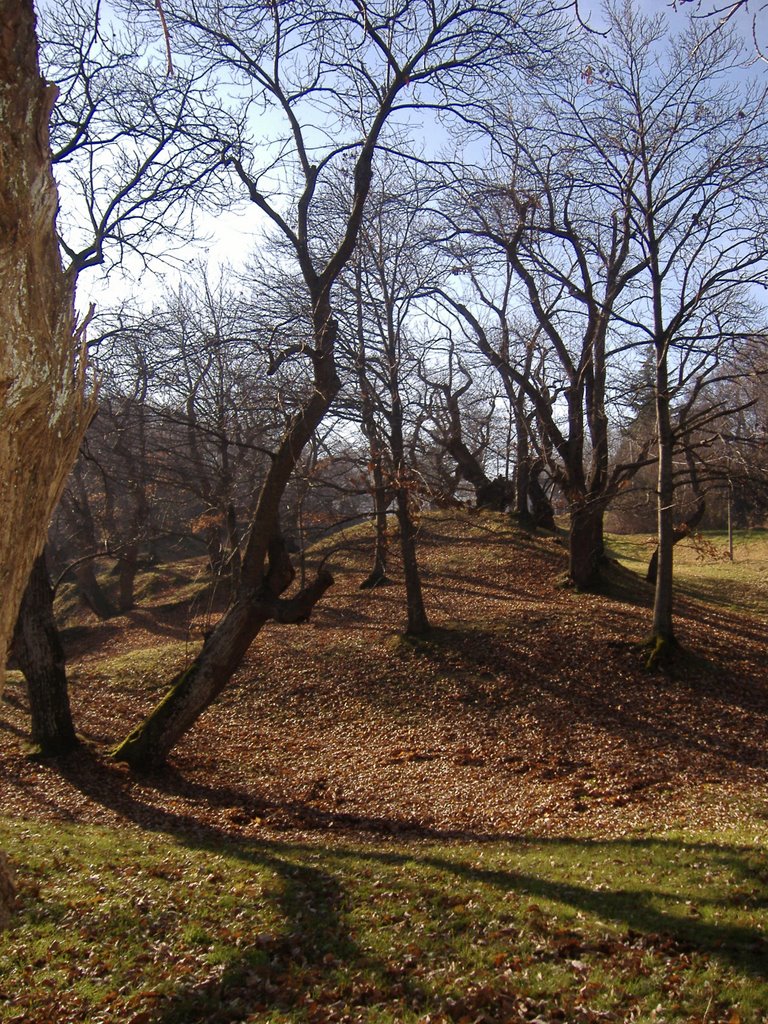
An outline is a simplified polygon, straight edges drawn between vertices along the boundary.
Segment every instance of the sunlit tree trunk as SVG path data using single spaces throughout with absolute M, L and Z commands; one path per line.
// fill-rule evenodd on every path
M 673 608 L 674 487 L 673 476 L 673 444 L 670 411 L 668 373 L 665 343 L 657 346 L 656 399 L 658 451 L 657 516 L 657 566 L 653 615 L 652 639 L 658 653 L 674 641 L 672 612 Z
M 0 350 L 0 635 L 0 682 L 19 607 L 33 562 L 43 547 L 49 522 L 91 411 L 83 395 L 83 362 L 75 372 L 74 277 L 62 272 L 56 231 L 57 193 L 51 170 L 47 123 L 57 90 L 41 81 L 32 0 L 0 0 L 0 279 L 2 343 Z M 8 916 L 13 885 L 0 857 L 0 922 Z

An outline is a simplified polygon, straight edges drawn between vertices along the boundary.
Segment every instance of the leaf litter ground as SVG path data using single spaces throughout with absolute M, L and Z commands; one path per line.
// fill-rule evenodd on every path
M 0 726 L 0 790 L 6 814 L 110 824 L 129 817 L 145 825 L 166 814 L 250 837 L 275 833 L 488 837 L 504 835 L 623 835 L 631 831 L 733 823 L 743 797 L 765 799 L 768 789 L 768 634 L 762 621 L 690 600 L 677 602 L 678 636 L 685 651 L 668 673 L 648 674 L 637 646 L 649 629 L 649 586 L 615 566 L 611 597 L 576 593 L 561 586 L 565 552 L 556 539 L 515 531 L 502 516 L 445 514 L 422 519 L 420 542 L 425 598 L 434 632 L 422 640 L 402 639 L 404 593 L 398 585 L 362 592 L 369 541 L 359 530 L 346 537 L 332 556 L 337 582 L 307 625 L 267 627 L 258 638 L 233 682 L 173 753 L 170 770 L 157 777 L 135 778 L 100 754 L 134 727 L 161 696 L 171 673 L 193 654 L 210 619 L 163 603 L 163 594 L 124 618 L 71 630 L 69 664 L 74 721 L 90 745 L 80 754 L 51 763 L 27 759 L 24 746 L 28 723 L 22 677 L 11 676 Z

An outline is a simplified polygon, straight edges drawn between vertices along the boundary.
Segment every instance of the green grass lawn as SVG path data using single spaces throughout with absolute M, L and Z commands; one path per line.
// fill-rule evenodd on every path
M 0 845 L 11 853 L 21 880 L 21 915 L 0 941 L 0 1020 L 18 1022 L 120 1021 L 129 1024 L 253 1021 L 273 1022 L 604 1021 L 758 1022 L 768 1020 L 768 880 L 766 808 L 753 807 L 739 834 L 673 834 L 617 840 L 541 840 L 446 846 L 402 842 L 373 845 L 234 842 L 201 834 L 184 837 L 82 826 L 0 823 Z
M 731 609 L 764 616 L 768 614 L 768 529 L 734 530 L 734 560 L 729 559 L 728 538 L 725 531 L 707 531 L 694 538 L 683 540 L 674 548 L 675 583 L 681 593 Z M 609 553 L 627 567 L 644 577 L 650 557 L 655 547 L 655 538 L 650 535 L 627 535 L 611 534 L 606 538 Z

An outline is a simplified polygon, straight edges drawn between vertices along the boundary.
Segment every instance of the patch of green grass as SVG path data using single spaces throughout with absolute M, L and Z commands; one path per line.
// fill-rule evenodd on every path
M 181 640 L 170 641 L 145 648 L 135 648 L 123 653 L 100 659 L 96 672 L 113 686 L 120 689 L 145 691 L 149 689 L 166 686 L 168 678 L 185 668 L 197 653 L 198 643 Z
M 708 531 L 676 544 L 674 551 L 675 583 L 681 593 L 727 608 L 763 616 L 768 614 L 768 530 L 735 530 L 733 562 L 728 556 L 728 539 L 725 531 Z M 655 538 L 650 535 L 623 535 L 611 534 L 606 538 L 609 554 L 644 580 L 650 558 L 655 546 Z
M 172 604 L 189 601 L 210 589 L 215 582 L 203 559 L 191 559 L 141 570 L 137 575 L 135 583 L 135 597 L 138 603 L 155 604 L 159 595 L 166 601 Z
M 14 858 L 20 884 L 21 910 L 13 927 L 0 939 L 0 1020 L 34 1024 L 51 1021 L 124 1021 L 144 1024 L 246 1021 L 281 1022 L 348 1021 L 384 1022 L 515 1021 L 764 1021 L 768 999 L 766 821 L 756 810 L 737 834 L 689 833 L 599 841 L 568 839 L 444 846 L 420 842 L 359 846 L 342 842 L 331 847 L 275 842 L 233 842 L 214 835 L 178 836 L 88 827 L 0 823 L 0 843 Z

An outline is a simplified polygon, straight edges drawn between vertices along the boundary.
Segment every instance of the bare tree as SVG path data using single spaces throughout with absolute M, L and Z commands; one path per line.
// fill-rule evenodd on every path
M 462 182 L 447 241 L 454 253 L 457 288 L 440 292 L 503 379 L 512 408 L 517 410 L 520 461 L 531 442 L 538 442 L 538 456 L 569 502 L 569 578 L 582 590 L 599 582 L 604 510 L 633 467 L 610 465 L 607 401 L 611 353 L 627 344 L 620 329 L 620 314 L 645 263 L 634 248 L 631 200 L 638 174 L 635 158 L 630 155 L 605 162 L 605 139 L 612 129 L 610 104 L 594 103 L 583 80 L 564 88 L 562 95 L 537 101 L 523 130 L 513 124 L 495 134 L 502 160 L 481 177 Z M 533 324 L 523 337 L 513 319 L 525 305 Z M 495 268 L 500 256 L 507 265 Z
M 229 151 L 228 164 L 256 209 L 274 226 L 289 260 L 299 269 L 311 323 L 311 341 L 301 352 L 312 368 L 312 388 L 298 407 L 272 459 L 262 486 L 244 550 L 240 583 L 233 603 L 213 631 L 195 662 L 172 683 L 169 693 L 148 719 L 115 750 L 115 757 L 138 767 L 161 764 L 175 744 L 224 688 L 256 635 L 267 621 L 301 622 L 333 581 L 326 571 L 292 597 L 282 598 L 294 576 L 280 533 L 279 514 L 283 494 L 304 448 L 329 409 L 340 388 L 335 355 L 338 327 L 332 292 L 357 243 L 371 184 L 375 154 L 382 144 L 404 145 L 408 118 L 422 105 L 442 112 L 451 108 L 466 122 L 483 117 L 487 100 L 500 75 L 538 58 L 553 23 L 540 9 L 526 4 L 407 1 L 394 12 L 388 3 L 294 1 L 255 6 L 243 0 L 189 4 L 181 0 L 164 4 L 176 49 L 229 79 L 259 126 L 254 140 L 244 137 Z M 347 198 L 346 212 L 335 231 L 322 222 L 324 187 L 340 166 Z
M 653 348 L 658 457 L 658 562 L 651 642 L 653 660 L 673 643 L 673 546 L 675 538 L 675 420 L 678 415 L 681 436 L 714 423 L 724 408 L 697 400 L 731 373 L 740 348 L 754 347 L 764 313 L 755 304 L 753 285 L 763 282 L 768 262 L 768 239 L 764 230 L 763 205 L 768 182 L 763 154 L 768 126 L 768 109 L 764 88 L 726 84 L 743 51 L 727 33 L 709 34 L 696 22 L 674 41 L 664 38 L 664 25 L 625 8 L 613 14 L 613 43 L 601 51 L 601 70 L 590 87 L 613 97 L 617 120 L 625 126 L 624 148 L 630 148 L 640 173 L 632 195 L 632 222 L 644 264 L 642 296 L 623 314 L 624 322 Z
M 0 355 L 0 464 L 3 476 L 0 492 L 0 581 L 4 595 L 0 615 L 0 682 L 17 613 L 32 565 L 43 546 L 50 517 L 93 407 L 85 395 L 85 363 L 74 311 L 74 273 L 62 271 L 56 230 L 57 194 L 51 171 L 48 120 L 58 90 L 44 83 L 39 73 L 34 15 L 31 0 L 2 0 L 0 7 L 0 108 L 4 111 L 0 128 L 0 282 L 3 296 L 3 345 Z M 0 862 L 0 927 L 7 921 L 13 892 L 4 858 Z

